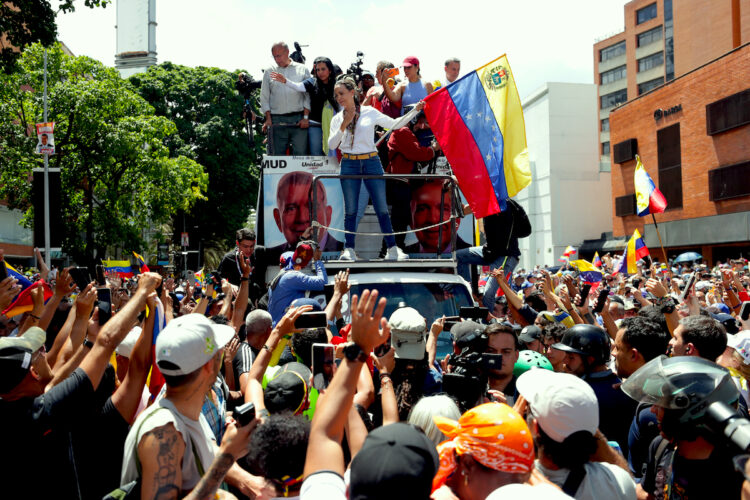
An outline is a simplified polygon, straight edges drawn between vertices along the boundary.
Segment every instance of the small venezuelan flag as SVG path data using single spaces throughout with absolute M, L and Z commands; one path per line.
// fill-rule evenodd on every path
M 116 272 L 120 278 L 129 278 L 133 277 L 133 274 L 130 261 L 128 260 L 102 260 L 104 267 L 106 272 Z
M 621 262 L 617 272 L 622 272 L 626 274 L 637 274 L 637 261 L 645 257 L 651 255 L 641 236 L 637 228 L 630 240 L 629 240 Z
M 12 277 L 17 280 L 17 284 L 21 286 L 21 291 L 15 296 L 11 302 L 1 313 L 8 318 L 33 310 L 33 299 L 31 295 L 31 291 L 40 286 L 44 288 L 44 297 L 45 303 L 53 294 L 52 289 L 44 280 L 40 280 L 33 283 L 21 273 L 8 263 L 5 262 L 8 277 Z
M 142 256 L 134 251 L 132 253 L 136 258 L 138 262 L 140 272 L 142 273 L 149 272 L 150 270 L 148 266 L 146 265 L 145 260 Z
M 601 270 L 597 268 L 591 263 L 582 259 L 570 261 L 570 265 L 575 267 L 579 271 L 580 275 L 584 282 L 592 284 L 601 281 L 603 276 Z
M 601 269 L 603 264 L 601 259 L 598 254 L 598 252 L 595 252 L 595 254 L 592 263 L 595 267 Z
M 507 59 L 504 55 L 425 97 L 424 110 L 433 132 L 454 171 L 462 191 L 477 218 L 481 218 L 500 212 L 506 208 L 506 199 L 515 195 L 531 183 L 531 179 L 523 113 L 517 88 Z

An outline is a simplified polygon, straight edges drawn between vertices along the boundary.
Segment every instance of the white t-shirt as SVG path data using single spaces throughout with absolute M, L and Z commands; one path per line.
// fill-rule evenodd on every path
M 138 479 L 139 475 L 136 465 L 136 447 L 143 435 L 155 428 L 172 422 L 176 429 L 180 433 L 185 444 L 185 449 L 182 461 L 182 482 L 181 489 L 185 491 L 192 490 L 201 478 L 193 449 L 194 445 L 204 473 L 210 467 L 213 461 L 217 447 L 211 429 L 202 413 L 198 420 L 192 420 L 178 412 L 173 403 L 166 398 L 162 398 L 145 410 L 141 414 L 132 425 L 125 442 L 121 478 L 121 484 L 125 484 L 131 481 Z M 146 423 L 141 424 L 147 418 Z
M 352 154 L 361 154 L 375 152 L 376 148 L 374 144 L 374 129 L 376 125 L 380 126 L 387 129 L 391 129 L 396 122 L 396 120 L 378 111 L 374 108 L 370 106 L 360 106 L 360 115 L 355 127 L 353 145 L 351 134 L 348 129 L 344 132 L 340 130 L 343 120 L 343 110 L 337 113 L 332 119 L 330 127 L 330 132 L 328 141 L 329 149 L 334 149 L 339 148 L 343 153 Z
M 300 492 L 300 500 L 347 500 L 346 489 L 346 485 L 343 477 L 336 473 L 331 471 L 319 471 L 308 476 L 303 483 Z
M 524 483 L 518 484 L 510 484 L 499 488 L 491 493 L 485 500 L 514 500 L 518 499 L 529 500 L 569 500 L 573 498 L 551 485 L 542 483 L 534 486 Z
M 629 473 L 619 467 L 608 463 L 594 462 L 584 464 L 586 474 L 574 497 L 578 500 L 597 500 L 605 498 L 609 500 L 636 500 L 636 489 L 635 484 Z M 558 486 L 562 487 L 569 473 L 569 469 L 562 469 L 554 470 L 545 468 L 537 459 L 535 466 L 545 477 Z

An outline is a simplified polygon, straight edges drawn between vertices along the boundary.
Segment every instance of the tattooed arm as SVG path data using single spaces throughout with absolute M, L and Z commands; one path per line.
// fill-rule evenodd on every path
M 162 499 L 176 499 L 181 496 L 182 484 L 182 460 L 185 450 L 185 444 L 180 434 L 171 422 L 162 426 L 154 428 L 142 437 L 138 446 L 138 456 L 142 466 L 142 476 L 141 500 Z

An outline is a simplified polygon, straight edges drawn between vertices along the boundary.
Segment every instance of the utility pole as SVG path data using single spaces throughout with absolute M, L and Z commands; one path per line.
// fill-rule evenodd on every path
M 50 230 L 49 183 L 49 154 L 45 152 L 43 156 L 44 160 L 44 229 L 45 251 L 45 262 L 48 269 L 51 269 Z M 47 50 L 45 47 L 44 54 L 44 80 L 43 103 L 44 122 L 47 123 L 48 116 L 47 95 Z

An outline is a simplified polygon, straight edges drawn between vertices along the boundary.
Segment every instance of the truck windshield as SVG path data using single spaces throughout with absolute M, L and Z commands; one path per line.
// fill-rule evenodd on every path
M 364 289 L 377 289 L 380 296 L 388 298 L 384 317 L 388 318 L 398 306 L 402 302 L 420 312 L 427 320 L 428 329 L 434 320 L 442 316 L 457 316 L 461 307 L 474 305 L 466 286 L 450 283 L 368 283 L 363 285 L 353 284 L 350 293 L 360 295 Z M 452 351 L 452 340 L 448 332 L 442 332 L 438 339 L 437 358 L 441 359 Z

